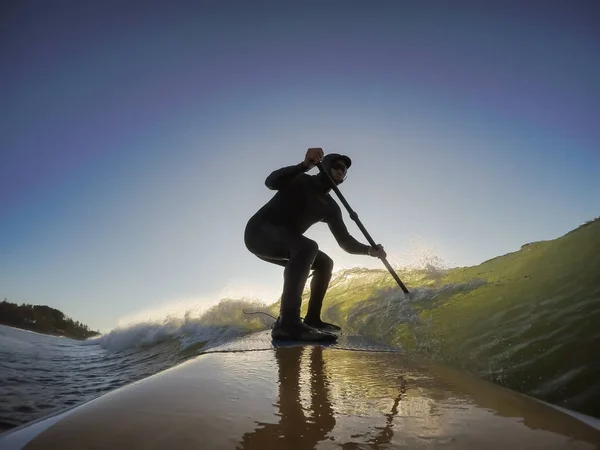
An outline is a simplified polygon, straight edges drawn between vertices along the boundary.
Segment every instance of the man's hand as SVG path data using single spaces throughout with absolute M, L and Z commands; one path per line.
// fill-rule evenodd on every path
M 304 166 L 308 169 L 310 169 L 316 165 L 316 164 L 322 160 L 324 153 L 322 148 L 309 148 L 306 153 L 305 158 L 303 162 Z
M 377 246 L 371 246 L 368 251 L 368 255 L 374 257 L 380 258 L 380 259 L 388 257 L 382 245 L 380 244 L 375 245 Z

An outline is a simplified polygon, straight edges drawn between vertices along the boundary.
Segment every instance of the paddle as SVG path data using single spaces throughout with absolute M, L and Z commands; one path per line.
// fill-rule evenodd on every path
M 320 161 L 316 165 L 320 171 L 326 175 L 331 184 L 332 188 L 348 211 L 351 219 L 355 221 L 357 225 L 372 246 L 376 246 L 377 245 L 363 225 L 359 219 L 357 213 L 353 211 L 338 188 L 331 176 L 323 167 Z M 386 258 L 380 258 L 387 269 L 403 291 L 404 293 L 409 294 L 409 292 L 387 260 Z

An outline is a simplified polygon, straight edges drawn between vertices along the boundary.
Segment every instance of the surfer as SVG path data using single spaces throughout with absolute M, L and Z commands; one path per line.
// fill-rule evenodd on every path
M 319 248 L 317 243 L 303 235 L 309 227 L 318 222 L 326 223 L 341 248 L 351 254 L 385 258 L 386 254 L 381 244 L 374 246 L 362 244 L 350 235 L 343 220 L 340 208 L 330 194 L 331 182 L 325 173 L 310 176 L 306 172 L 320 162 L 337 186 L 343 182 L 351 165 L 351 160 L 348 156 L 332 153 L 324 157 L 322 148 L 309 148 L 302 163 L 274 170 L 266 179 L 265 186 L 278 192 L 250 218 L 245 228 L 244 239 L 247 249 L 262 260 L 285 267 L 283 288 L 279 316 L 272 329 L 272 338 L 308 341 L 335 341 L 337 336 L 331 331 L 341 330 L 339 326 L 322 321 L 321 316 L 322 303 L 332 275 L 333 260 Z M 311 269 L 313 273 L 307 314 L 302 322 L 300 315 L 301 297 Z

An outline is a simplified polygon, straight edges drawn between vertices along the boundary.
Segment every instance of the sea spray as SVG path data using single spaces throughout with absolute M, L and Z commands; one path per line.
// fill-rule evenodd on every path
M 96 344 L 108 350 L 119 351 L 130 348 L 149 347 L 170 340 L 174 340 L 178 342 L 182 350 L 201 342 L 206 344 L 217 343 L 240 336 L 246 333 L 267 328 L 273 320 L 262 315 L 250 316 L 243 312 L 247 310 L 268 312 L 272 310 L 268 306 L 255 300 L 243 299 L 224 299 L 215 305 L 205 310 L 189 310 L 179 314 L 170 314 L 163 318 L 149 319 L 138 322 L 123 324 L 103 335 L 86 341 L 87 345 L 92 345 Z

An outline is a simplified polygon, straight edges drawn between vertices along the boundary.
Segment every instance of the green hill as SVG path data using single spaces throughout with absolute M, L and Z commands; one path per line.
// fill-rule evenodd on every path
M 100 334 L 99 332 L 90 330 L 87 325 L 82 324 L 64 315 L 61 311 L 47 306 L 41 305 L 18 304 L 9 302 L 6 299 L 0 303 L 0 324 L 6 325 L 52 335 L 63 336 L 75 339 L 83 339 Z

